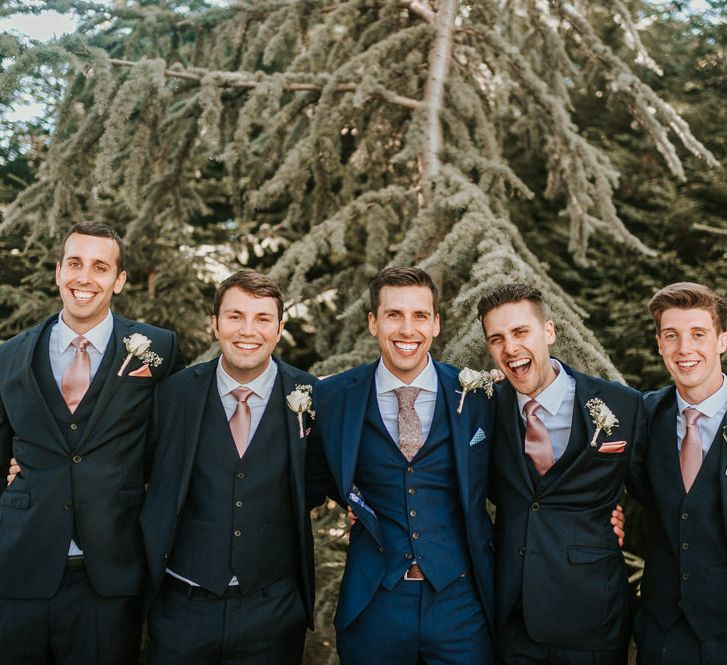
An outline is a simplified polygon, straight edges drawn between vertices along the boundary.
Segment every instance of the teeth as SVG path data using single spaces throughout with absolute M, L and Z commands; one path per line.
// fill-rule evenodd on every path
M 522 359 L 511 363 L 509 363 L 509 367 L 512 369 L 526 365 L 530 363 L 530 359 Z
M 83 300 L 89 300 L 95 295 L 93 292 L 85 291 L 73 290 L 73 294 L 76 299 Z
M 395 346 L 400 349 L 406 351 L 413 351 L 417 349 L 418 345 L 417 343 L 413 343 L 395 342 Z
M 259 346 L 258 344 L 244 343 L 237 343 L 236 346 L 244 350 L 254 350 L 258 348 Z
M 686 368 L 690 368 L 695 366 L 699 363 L 696 361 L 683 361 L 676 363 L 681 367 Z

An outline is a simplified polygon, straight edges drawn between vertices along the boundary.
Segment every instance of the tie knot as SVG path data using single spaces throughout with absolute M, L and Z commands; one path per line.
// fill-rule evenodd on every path
M 686 407 L 683 412 L 685 419 L 686 423 L 686 427 L 694 426 L 697 422 L 704 414 L 695 408 Z
M 90 341 L 80 334 L 71 341 L 71 345 L 78 351 L 86 351 L 86 347 L 90 344 Z
M 242 403 L 246 403 L 251 395 L 255 394 L 253 390 L 239 386 L 230 392 L 237 401 Z
M 524 406 L 523 410 L 526 417 L 528 417 L 536 415 L 536 411 L 541 408 L 542 404 L 541 406 L 535 399 L 530 399 Z
M 412 408 L 420 392 L 420 388 L 414 387 L 401 387 L 394 390 L 397 398 L 400 409 Z

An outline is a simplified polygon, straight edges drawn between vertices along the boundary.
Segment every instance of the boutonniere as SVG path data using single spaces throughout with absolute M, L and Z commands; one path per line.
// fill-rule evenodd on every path
M 124 338 L 123 340 L 128 354 L 116 376 L 122 376 L 129 363 L 134 356 L 139 359 L 146 365 L 156 367 L 162 363 L 162 358 L 150 350 L 151 342 L 147 337 L 139 333 L 134 333 L 129 336 Z
M 585 404 L 596 428 L 592 439 L 590 443 L 592 447 L 596 447 L 596 438 L 602 429 L 607 435 L 611 434 L 613 428 L 618 427 L 619 421 L 611 410 L 601 399 L 593 398 Z
M 485 371 L 476 371 L 466 367 L 460 371 L 458 376 L 459 382 L 462 388 L 460 401 L 456 413 L 461 414 L 465 397 L 468 392 L 474 392 L 478 389 L 483 388 L 488 398 L 493 397 L 493 379 L 489 372 Z
M 312 408 L 313 403 L 311 395 L 312 389 L 312 385 L 296 385 L 294 390 L 286 397 L 287 404 L 291 411 L 297 414 L 299 426 L 299 433 L 301 440 L 305 435 L 303 427 L 303 414 L 307 413 L 311 419 L 315 419 L 315 412 Z

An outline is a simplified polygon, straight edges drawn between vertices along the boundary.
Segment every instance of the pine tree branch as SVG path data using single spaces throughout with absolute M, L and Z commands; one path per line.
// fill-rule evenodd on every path
M 438 175 L 440 168 L 440 160 L 439 155 L 442 149 L 443 141 L 442 125 L 440 115 L 442 110 L 445 86 L 452 54 L 454 24 L 458 12 L 459 0 L 442 0 L 436 19 L 436 32 L 429 55 L 429 69 L 424 91 L 425 117 L 425 145 L 421 153 L 422 171 L 422 191 L 426 194 L 434 178 Z
M 216 78 L 220 83 L 220 87 L 236 89 L 253 89 L 265 82 L 258 80 L 251 80 L 244 75 L 233 72 L 217 72 L 195 68 L 195 71 L 185 70 L 164 70 L 164 76 L 168 78 L 176 78 L 201 83 L 202 79 L 209 79 Z M 380 92 L 375 94 L 385 101 L 396 105 L 415 110 L 423 106 L 421 101 L 390 92 Z M 283 86 L 284 91 L 321 92 L 324 86 L 318 84 L 299 82 L 301 83 L 289 83 Z M 356 92 L 359 86 L 353 82 L 334 86 L 333 91 L 340 93 Z M 137 61 L 109 58 L 108 62 L 113 66 L 120 67 L 133 67 L 137 65 Z
M 696 230 L 719 235 L 727 235 L 727 229 L 723 228 L 715 227 L 708 225 L 696 222 L 692 224 L 692 228 Z
M 411 12 L 433 25 L 436 23 L 436 14 L 427 6 L 417 0 L 401 0 L 400 4 Z

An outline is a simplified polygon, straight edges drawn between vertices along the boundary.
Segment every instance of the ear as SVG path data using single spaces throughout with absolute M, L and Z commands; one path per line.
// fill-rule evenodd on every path
M 548 320 L 544 323 L 546 335 L 546 339 L 548 346 L 552 345 L 555 341 L 556 337 L 555 332 L 555 328 L 554 324 L 552 320 Z
M 211 321 L 214 335 L 216 340 L 219 340 L 218 326 L 218 322 L 217 317 L 213 314 L 211 317 Z
M 117 295 L 121 293 L 125 284 L 127 279 L 127 275 L 126 271 L 123 271 L 117 275 L 114 285 L 113 289 L 113 293 Z
M 434 317 L 433 336 L 433 337 L 437 338 L 440 332 L 440 318 L 439 313 L 436 313 Z
M 279 342 L 281 338 L 285 323 L 282 319 L 279 323 L 279 327 L 277 335 L 277 341 Z
M 727 332 L 723 332 L 718 335 L 718 340 L 717 347 L 719 355 L 723 354 L 727 348 Z
M 56 285 L 60 287 L 61 283 L 60 282 L 60 278 L 61 266 L 59 262 L 56 263 L 55 276 L 55 281 Z
M 369 330 L 371 335 L 375 337 L 377 336 L 377 327 L 376 316 L 372 312 L 368 312 L 368 324 Z
M 663 356 L 663 351 L 661 343 L 659 334 L 655 334 L 655 338 L 657 345 L 657 349 L 660 356 Z

